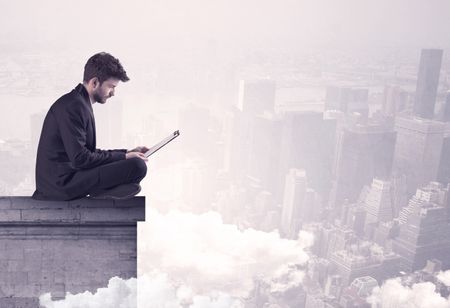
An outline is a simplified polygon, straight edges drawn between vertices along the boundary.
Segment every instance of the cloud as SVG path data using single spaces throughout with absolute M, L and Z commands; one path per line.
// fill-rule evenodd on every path
M 136 279 L 134 278 L 128 280 L 124 280 L 117 277 L 113 277 L 109 281 L 107 288 L 99 288 L 96 293 L 87 292 L 76 294 L 67 293 L 65 299 L 60 301 L 52 301 L 51 296 L 48 292 L 40 297 L 40 305 L 46 308 L 127 308 L 136 307 L 137 290 Z
M 265 281 L 272 291 L 282 292 L 301 284 L 304 274 L 298 267 L 309 259 L 304 249 L 313 243 L 312 233 L 301 231 L 297 241 L 280 238 L 278 232 L 264 232 L 251 229 L 239 230 L 237 226 L 223 223 L 220 214 L 211 211 L 200 215 L 176 211 L 172 211 L 164 215 L 152 209 L 147 214 L 147 222 L 139 224 L 138 242 L 139 252 L 138 263 L 139 272 L 143 274 L 137 279 L 123 280 L 117 277 L 110 280 L 107 288 L 98 289 L 96 293 L 87 292 L 75 295 L 67 294 L 66 299 L 58 301 L 52 301 L 49 294 L 42 295 L 40 299 L 42 306 L 48 308 L 84 308 L 135 307 L 136 303 L 132 301 L 137 295 L 139 307 L 160 308 L 177 308 L 181 307 L 200 308 L 244 308 L 240 298 L 247 296 L 252 290 L 255 278 Z
M 155 211 L 151 211 L 147 221 L 152 222 L 143 224 L 139 234 L 141 239 L 139 256 L 141 269 L 145 272 L 157 269 L 183 281 L 187 281 L 196 293 L 206 290 L 214 290 L 224 292 L 237 297 L 246 295 L 251 289 L 253 285 L 253 279 L 256 275 L 269 279 L 288 264 L 303 264 L 309 259 L 303 248 L 311 244 L 312 236 L 305 232 L 300 232 L 300 239 L 296 241 L 281 239 L 277 231 L 269 233 L 251 229 L 239 230 L 237 226 L 223 223 L 219 214 L 212 212 L 198 215 L 176 211 L 163 215 Z
M 207 295 L 195 295 L 190 287 L 183 285 L 177 285 L 166 273 L 162 273 L 158 271 L 153 271 L 152 273 L 141 276 L 138 280 L 138 299 L 139 307 L 146 308 L 179 308 L 188 306 L 191 308 L 242 308 L 244 307 L 240 300 L 232 297 L 230 295 L 220 292 L 211 292 Z
M 428 308 L 450 308 L 450 299 L 445 299 L 436 292 L 436 286 L 430 282 L 423 282 L 414 284 L 410 287 L 402 285 L 400 278 L 387 280 L 381 287 L 375 287 L 372 294 L 368 299 L 369 303 L 371 303 L 372 307 L 395 308 L 409 308 L 413 307 Z
M 447 286 L 448 288 L 450 285 L 450 270 L 448 270 L 444 272 L 441 271 L 437 276 L 437 279 Z

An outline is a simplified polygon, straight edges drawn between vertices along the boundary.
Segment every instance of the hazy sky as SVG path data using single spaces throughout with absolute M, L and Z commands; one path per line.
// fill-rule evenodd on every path
M 67 1 L 45 0 L 37 2 L 31 1 L 12 1 L 0 0 L 1 10 L 0 28 L 1 44 L 10 45 L 19 42 L 28 42 L 37 47 L 51 43 L 61 48 L 87 44 L 93 48 L 100 46 L 104 48 L 127 44 L 126 48 L 158 48 L 153 44 L 172 40 L 213 38 L 221 42 L 265 44 L 287 42 L 300 46 L 313 44 L 340 45 L 354 44 L 364 46 L 381 45 L 413 45 L 423 47 L 442 47 L 449 42 L 450 16 L 450 0 L 286 0 L 282 1 L 266 0 L 200 0 L 184 1 L 180 0 L 120 1 Z

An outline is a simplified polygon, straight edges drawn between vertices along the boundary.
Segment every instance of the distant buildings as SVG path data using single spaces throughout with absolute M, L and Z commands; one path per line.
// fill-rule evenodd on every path
M 417 190 L 416 194 L 409 200 L 409 205 L 401 211 L 399 219 L 401 223 L 400 227 L 399 236 L 393 240 L 393 251 L 401 256 L 401 269 L 405 271 L 414 271 L 423 268 L 429 259 L 436 259 L 441 260 L 444 268 L 450 268 L 450 262 L 450 226 L 448 222 L 448 205 L 447 201 L 449 188 L 437 183 L 430 183 L 430 184 Z
M 412 195 L 417 188 L 437 179 L 441 153 L 445 131 L 445 127 L 444 123 L 431 120 L 412 117 L 396 117 L 395 128 L 397 135 L 397 141 L 395 147 L 393 170 L 394 174 L 406 175 L 407 195 Z
M 382 111 L 384 115 L 391 116 L 395 116 L 400 112 L 408 108 L 412 99 L 412 94 L 402 89 L 398 86 L 394 86 L 386 85 L 384 91 L 383 96 L 382 107 Z
M 280 227 L 283 235 L 289 238 L 296 238 L 300 229 L 300 220 L 301 210 L 305 207 L 304 204 L 307 186 L 306 178 L 306 174 L 304 170 L 296 169 L 291 169 L 286 176 L 285 189 L 282 208 L 281 221 Z
M 392 191 L 390 183 L 391 182 L 378 179 L 374 179 L 370 187 L 370 189 L 364 201 L 364 207 L 367 214 L 365 223 L 367 224 L 391 221 L 394 217 L 394 210 L 392 200 Z
M 362 125 L 358 124 L 345 127 L 338 133 L 336 143 L 335 155 L 333 167 L 333 186 L 330 198 L 330 204 L 334 209 L 335 215 L 340 215 L 342 204 L 346 198 L 350 202 L 356 201 L 364 185 L 370 184 L 374 177 L 383 178 L 388 178 L 391 172 L 392 160 L 396 139 L 396 134 L 391 126 L 383 123 L 373 123 Z
M 385 251 L 381 247 L 376 246 L 372 243 L 366 242 L 368 243 L 357 244 L 354 249 L 356 250 L 349 249 L 337 251 L 330 256 L 330 260 L 332 264 L 336 269 L 336 273 L 342 277 L 342 286 L 348 286 L 355 278 L 363 276 L 371 276 L 380 281 L 389 277 L 393 277 L 398 273 L 398 269 L 400 262 L 400 257 L 394 253 Z
M 439 77 L 443 53 L 443 50 L 437 49 L 423 49 L 421 53 L 420 63 L 417 82 L 414 109 L 414 115 L 428 119 L 433 119 L 434 115 L 434 110 L 438 85 L 439 81 Z
M 354 279 L 350 286 L 344 289 L 341 297 L 339 302 L 341 308 L 357 308 L 371 307 L 371 305 L 367 302 L 367 298 L 372 294 L 372 290 L 376 287 L 378 287 L 378 283 L 377 280 L 370 276 L 357 277 L 359 278 Z
M 280 164 L 279 166 L 280 174 L 284 175 L 292 168 L 304 169 L 308 175 L 308 180 L 311 188 L 321 195 L 327 197 L 331 186 L 331 173 L 333 152 L 335 141 L 337 120 L 332 118 L 324 118 L 324 114 L 320 112 L 291 112 L 283 114 L 283 129 L 281 137 L 280 158 Z M 281 177 L 279 181 L 284 181 Z
M 325 110 L 339 110 L 345 113 L 349 114 L 355 112 L 359 113 L 367 117 L 369 112 L 368 99 L 368 89 L 360 88 L 338 87 L 332 86 L 328 86 L 326 91 L 325 106 Z
M 261 79 L 257 80 L 240 80 L 239 85 L 239 91 L 238 108 L 245 113 L 255 114 L 254 115 L 263 113 L 265 111 L 273 112 L 275 103 L 275 95 L 276 85 L 274 80 L 266 79 Z
M 250 127 L 249 154 L 250 159 L 246 162 L 247 174 L 260 180 L 262 188 L 271 192 L 276 196 L 279 197 L 283 189 L 280 171 L 280 154 L 282 127 L 283 123 L 282 119 L 272 113 L 266 113 L 254 117 L 250 122 Z

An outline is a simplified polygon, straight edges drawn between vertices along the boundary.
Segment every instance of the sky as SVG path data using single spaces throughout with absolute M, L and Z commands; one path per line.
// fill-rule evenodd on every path
M 287 0 L 279 1 L 269 0 L 217 1 L 199 0 L 187 1 L 175 0 L 141 1 L 133 0 L 125 2 L 99 0 L 94 2 L 83 0 L 74 2 L 47 0 L 37 2 L 1 0 L 0 35 L 2 39 L 1 44 L 13 49 L 14 43 L 47 48 L 46 44 L 61 48 L 71 48 L 83 44 L 82 48 L 110 47 L 118 50 L 129 49 L 144 50 L 158 48 L 155 44 L 170 43 L 171 40 L 203 40 L 211 38 L 229 44 L 271 45 L 284 44 L 298 47 L 311 45 L 342 46 L 413 45 L 441 47 L 448 42 L 447 30 L 450 26 L 450 2 L 446 0 L 339 0 Z

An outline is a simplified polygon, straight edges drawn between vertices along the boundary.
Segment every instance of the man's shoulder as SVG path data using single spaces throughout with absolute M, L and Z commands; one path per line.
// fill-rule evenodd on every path
M 51 110 L 55 112 L 58 112 L 68 110 L 77 110 L 81 111 L 85 110 L 88 111 L 88 107 L 87 107 L 83 97 L 75 89 L 63 95 L 54 102 L 50 109 Z

